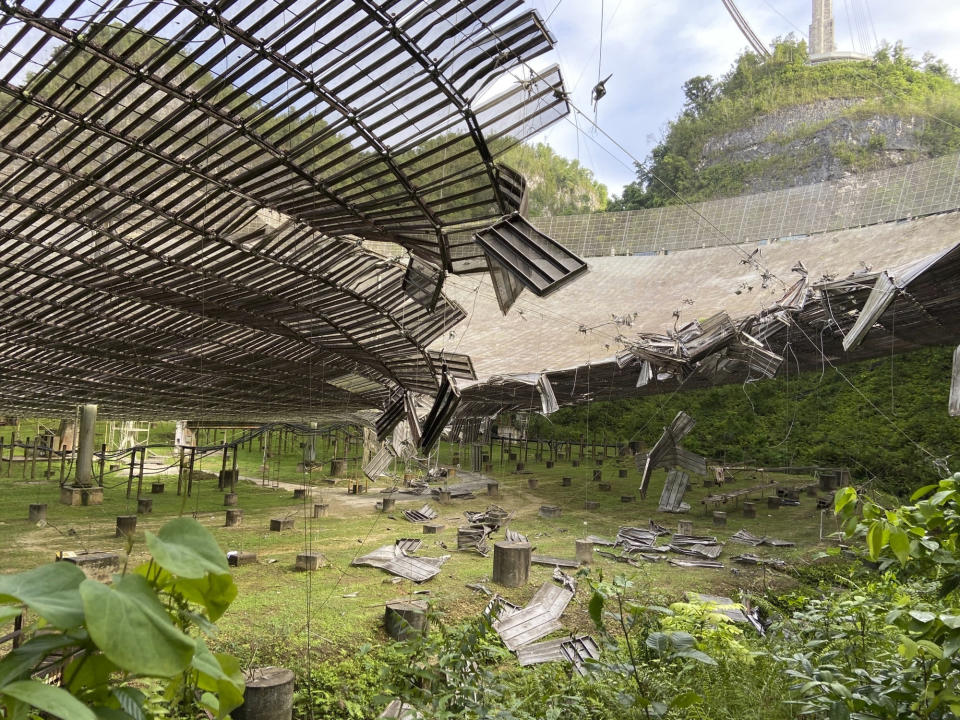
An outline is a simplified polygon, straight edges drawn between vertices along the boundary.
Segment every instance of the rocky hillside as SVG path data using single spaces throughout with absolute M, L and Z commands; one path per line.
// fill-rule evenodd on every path
M 612 210 L 664 206 L 678 201 L 667 185 L 687 200 L 703 200 L 838 179 L 857 173 L 901 164 L 960 150 L 960 86 L 943 63 L 927 56 L 921 63 L 910 58 L 899 45 L 881 50 L 872 61 L 808 65 L 805 43 L 787 41 L 777 44 L 773 57 L 763 60 L 750 52 L 740 57 L 728 74 L 718 81 L 706 75 L 685 82 L 686 105 L 646 163 L 649 173 L 639 169 L 637 181 L 624 188 L 624 193 L 611 204 Z

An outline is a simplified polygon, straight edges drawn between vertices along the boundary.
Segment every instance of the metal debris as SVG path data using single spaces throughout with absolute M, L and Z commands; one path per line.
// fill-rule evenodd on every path
M 418 510 L 401 510 L 401 514 L 409 521 L 415 523 L 422 523 L 438 518 L 438 512 L 429 505 L 425 504 Z
M 749 621 L 740 604 L 736 603 L 730 598 L 722 596 L 711 595 L 694 592 L 686 592 L 685 595 L 688 602 L 695 602 L 711 606 L 711 610 L 724 615 L 732 621 L 738 623 L 748 623 Z
M 576 560 L 560 558 L 550 556 L 535 554 L 531 554 L 531 563 L 551 567 L 559 567 L 578 568 L 579 564 Z
M 689 474 L 681 470 L 674 469 L 669 472 L 666 478 L 661 496 L 659 502 L 658 511 L 662 512 L 679 513 L 684 513 L 690 511 L 690 504 L 681 502 L 688 485 L 689 478 Z
M 594 535 L 588 535 L 585 539 L 590 542 L 594 545 L 607 546 L 615 546 L 616 542 L 605 538 Z
M 464 515 L 471 524 L 480 524 L 488 526 L 493 531 L 497 530 L 502 525 L 511 517 L 511 513 L 496 505 L 492 505 L 482 512 L 472 511 L 465 511 Z
M 732 561 L 742 564 L 761 566 L 769 566 L 779 570 L 785 570 L 787 567 L 787 563 L 781 559 L 777 558 L 764 558 L 750 553 L 746 553 L 732 557 Z
M 419 720 L 424 716 L 413 707 L 404 703 L 399 699 L 393 699 L 378 717 L 379 720 Z
M 493 627 L 509 650 L 514 651 L 521 647 L 560 629 L 559 619 L 572 598 L 574 593 L 567 589 L 548 582 L 543 584 L 523 609 L 504 618 L 500 618 L 493 623 Z
M 591 636 L 583 635 L 570 638 L 563 638 L 527 645 L 517 650 L 517 658 L 520 665 L 525 666 L 548 662 L 571 662 L 578 674 L 583 675 L 587 673 L 587 660 L 598 660 L 600 655 L 599 647 Z
M 382 476 L 396 456 L 390 444 L 385 444 L 380 450 L 362 469 L 367 478 L 372 482 L 376 482 L 378 478 Z
M 700 557 L 708 559 L 714 559 L 718 557 L 722 550 L 722 546 L 718 544 L 695 544 L 686 546 L 671 544 L 668 549 L 672 552 L 693 557 Z
M 624 547 L 625 550 L 644 550 L 648 549 L 655 544 L 658 534 L 655 530 L 633 527 L 621 527 L 618 532 L 616 539 L 616 545 Z
M 513 543 L 527 543 L 528 539 L 526 535 L 506 527 L 505 532 L 505 541 Z
M 960 417 L 960 347 L 954 352 L 952 378 L 948 407 L 949 416 Z
M 440 572 L 440 568 L 451 556 L 445 555 L 434 558 L 408 556 L 401 548 L 395 545 L 385 545 L 368 554 L 354 559 L 350 564 L 356 566 L 370 566 L 382 569 L 392 574 L 400 576 L 418 583 L 428 580 Z
M 494 620 L 506 618 L 520 611 L 521 607 L 511 602 L 499 594 L 494 594 L 484 609 L 483 615 Z
M 561 570 L 559 565 L 554 567 L 553 575 L 553 579 L 572 592 L 576 593 L 576 583 L 574 578 Z
M 663 466 L 671 469 L 679 465 L 691 472 L 706 474 L 706 462 L 704 458 L 680 447 L 681 441 L 688 435 L 695 425 L 695 421 L 684 412 L 680 410 L 669 427 L 664 428 L 663 433 L 644 460 L 638 454 L 636 458 L 637 468 L 643 472 L 640 488 L 640 493 L 645 499 L 652 471 L 657 467 Z
M 489 548 L 487 540 L 493 529 L 485 525 L 479 524 L 459 527 L 457 533 L 457 549 L 462 551 L 471 550 L 475 550 L 485 557 L 489 552 Z
M 671 542 L 672 544 L 680 546 L 703 545 L 711 545 L 718 544 L 718 539 L 714 536 L 698 536 L 674 535 Z
M 405 553 L 410 554 L 414 553 L 419 549 L 422 544 L 422 540 L 418 538 L 400 538 L 395 541 L 395 546 Z
M 669 558 L 668 563 L 673 566 L 685 568 L 700 568 L 721 569 L 724 567 L 723 563 L 712 560 L 684 560 Z
M 735 534 L 730 537 L 731 541 L 755 547 L 762 545 L 767 545 L 777 547 L 794 547 L 796 543 L 766 536 L 760 537 L 752 534 L 744 529 L 740 529 Z
M 460 402 L 460 393 L 455 381 L 444 366 L 442 374 L 440 387 L 430 411 L 423 423 L 420 438 L 417 446 L 420 451 L 427 455 L 434 446 L 456 410 Z

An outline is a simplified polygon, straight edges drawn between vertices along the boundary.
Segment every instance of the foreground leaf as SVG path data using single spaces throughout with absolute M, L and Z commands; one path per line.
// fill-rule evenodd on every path
M 81 584 L 80 590 L 90 636 L 108 658 L 121 668 L 136 674 L 161 677 L 171 677 L 188 667 L 195 646 L 191 639 L 175 627 L 170 617 L 145 579 L 141 575 L 129 574 L 110 587 L 89 579 Z
M 64 720 L 97 720 L 96 715 L 85 705 L 64 689 L 52 686 L 33 680 L 26 680 L 12 683 L 4 686 L 0 694 L 4 694 L 30 705 L 44 712 Z
M 15 602 L 24 604 L 51 624 L 60 629 L 68 629 L 81 625 L 84 619 L 78 588 L 86 577 L 82 570 L 70 562 L 55 562 L 26 571 L 8 575 L 0 575 L 0 603 L 8 603 Z
M 226 557 L 209 531 L 193 518 L 181 517 L 168 522 L 156 535 L 146 532 L 146 543 L 156 563 L 173 574 L 183 578 L 201 578 L 208 573 L 217 575 L 230 573 Z

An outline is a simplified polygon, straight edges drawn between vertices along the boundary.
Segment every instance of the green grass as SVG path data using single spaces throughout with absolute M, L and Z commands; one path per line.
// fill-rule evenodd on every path
M 306 647 L 308 618 L 311 645 L 325 658 L 361 642 L 385 640 L 379 627 L 385 601 L 425 589 L 450 622 L 480 613 L 488 599 L 464 587 L 468 583 L 485 582 L 491 589 L 492 558 L 456 550 L 456 531 L 466 509 L 482 509 L 492 502 L 485 496 L 437 507 L 446 528 L 436 536 L 422 536 L 421 526 L 406 522 L 398 512 L 388 517 L 374 510 L 382 482 L 367 495 L 347 497 L 345 485 L 315 490 L 331 507 L 329 518 L 312 519 L 310 502 L 293 501 L 292 492 L 244 481 L 238 489 L 245 520 L 240 528 L 224 528 L 223 496 L 209 475 L 196 478 L 192 498 L 176 496 L 176 476 L 165 475 L 166 493 L 154 496 L 154 512 L 139 518 L 130 564 L 144 560 L 143 531 L 155 531 L 179 512 L 192 513 L 213 532 L 223 548 L 257 552 L 259 563 L 234 570 L 240 594 L 221 622 L 217 645 L 250 662 L 267 662 L 297 654 Z M 745 551 L 774 555 L 802 565 L 827 545 L 818 543 L 819 514 L 813 498 L 803 497 L 800 507 L 768 511 L 763 504 L 756 519 L 743 520 L 738 510 L 730 507 L 727 527 L 714 528 L 700 501 L 710 492 L 697 477 L 685 498 L 693 510 L 682 516 L 658 513 L 656 507 L 665 473 L 656 471 L 647 499 L 625 505 L 619 497 L 636 493 L 640 477 L 631 459 L 606 458 L 601 470 L 612 491 L 600 492 L 591 478 L 595 464 L 587 457 L 577 469 L 567 460 L 548 470 L 529 453 L 527 466 L 533 475 L 511 473 L 494 447 L 495 479 L 499 480 L 502 498 L 492 501 L 514 513 L 511 527 L 528 535 L 537 553 L 573 558 L 574 540 L 590 533 L 613 538 L 621 525 L 645 526 L 650 519 L 675 530 L 678 519 L 693 519 L 696 534 L 716 534 L 723 541 L 741 527 L 759 535 L 767 534 L 798 542 L 796 549 L 764 550 L 729 544 L 721 557 L 727 567 L 721 570 L 674 569 L 663 561 L 645 568 L 646 581 L 667 601 L 679 599 L 686 589 L 737 596 L 739 588 L 760 593 L 765 587 L 788 588 L 797 582 L 789 575 L 733 565 L 728 558 Z M 0 510 L 0 567 L 7 573 L 51 561 L 58 550 L 110 550 L 123 554 L 124 542 L 114 536 L 115 516 L 136 512 L 136 501 L 125 499 L 125 474 L 107 475 L 104 505 L 95 507 L 69 507 L 58 503 L 59 489 L 55 480 L 29 484 L 0 476 L 4 500 Z M 452 555 L 438 576 L 418 587 L 405 580 L 395 585 L 388 574 L 373 568 L 349 566 L 352 558 L 401 537 L 423 537 L 422 556 Z M 587 586 L 581 581 L 577 598 L 564 616 L 565 628 L 588 631 L 592 626 L 586 611 Z M 525 603 L 541 583 L 550 579 L 552 568 L 533 566 L 527 587 L 503 591 L 513 602 Z M 307 548 L 323 553 L 329 564 L 313 574 L 294 572 L 295 556 Z M 273 460 L 281 469 L 270 477 L 287 482 L 300 482 L 303 473 L 295 473 L 298 449 Z M 26 522 L 29 503 L 48 503 L 48 524 L 41 529 Z M 635 571 L 628 566 L 598 558 L 591 571 L 609 574 Z M 295 516 L 295 530 L 279 533 L 268 531 L 270 517 Z M 561 505 L 563 517 L 545 520 L 537 515 L 540 504 Z M 597 512 L 583 510 L 586 498 L 601 503 Z M 427 498 L 401 502 L 398 507 L 419 507 Z M 440 459 L 449 459 L 455 448 L 444 444 Z M 218 471 L 220 459 L 203 464 L 206 471 Z M 573 477 L 573 487 L 560 486 L 564 474 Z M 539 479 L 537 490 L 528 489 L 528 477 Z M 739 480 L 730 489 L 749 487 L 750 480 Z M 629 469 L 627 479 L 616 477 L 620 467 Z M 149 487 L 155 476 L 145 478 L 145 496 Z

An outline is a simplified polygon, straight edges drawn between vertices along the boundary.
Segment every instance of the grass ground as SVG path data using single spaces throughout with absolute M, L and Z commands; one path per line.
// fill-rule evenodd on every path
M 684 498 L 693 508 L 682 516 L 656 512 L 665 473 L 656 471 L 647 499 L 623 504 L 621 495 L 636 495 L 640 477 L 631 459 L 607 457 L 600 469 L 611 490 L 602 493 L 591 478 L 596 465 L 588 456 L 577 469 L 562 459 L 550 470 L 529 455 L 526 474 L 509 472 L 495 447 L 493 478 L 500 482 L 501 498 L 494 500 L 483 495 L 441 506 L 434 503 L 446 528 L 437 535 L 423 536 L 421 526 L 409 523 L 397 512 L 387 516 L 374 510 L 381 493 L 375 485 L 367 495 L 347 496 L 345 484 L 315 489 L 313 501 L 294 501 L 293 492 L 244 481 L 238 490 L 244 517 L 242 527 L 224 528 L 223 494 L 206 472 L 195 481 L 192 497 L 176 496 L 176 475 L 153 475 L 145 479 L 144 494 L 154 500 L 153 513 L 139 517 L 130 564 L 145 558 L 143 531 L 155 531 L 180 512 L 193 514 L 212 531 L 224 549 L 257 552 L 259 563 L 234 570 L 240 594 L 220 623 L 219 645 L 249 661 L 270 660 L 297 652 L 306 645 L 308 621 L 311 644 L 324 656 L 333 656 L 362 642 L 382 640 L 380 625 L 384 602 L 425 590 L 451 621 L 478 614 L 488 600 L 465 587 L 467 583 L 491 583 L 492 558 L 456 550 L 456 531 L 466 509 L 479 510 L 494 502 L 514 514 L 510 526 L 528 536 L 540 554 L 573 558 L 575 540 L 591 533 L 612 538 L 622 525 L 646 526 L 650 519 L 673 530 L 680 519 L 693 520 L 695 534 L 715 534 L 723 541 L 742 527 L 757 535 L 769 535 L 797 542 L 797 548 L 765 549 L 729 544 L 721 556 L 723 570 L 675 568 L 662 561 L 639 570 L 597 557 L 591 572 L 639 574 L 643 585 L 667 602 L 680 599 L 686 589 L 736 596 L 739 590 L 759 591 L 767 587 L 788 588 L 794 581 L 791 575 L 732 564 L 728 558 L 745 551 L 781 557 L 794 566 L 808 562 L 831 543 L 818 541 L 821 516 L 813 497 L 802 497 L 800 506 L 768 510 L 764 500 L 755 519 L 743 519 L 739 507 L 723 506 L 729 514 L 727 527 L 714 527 L 700 500 L 711 492 L 698 477 Z M 30 481 L 0 472 L 0 572 L 21 570 L 52 560 L 57 550 L 110 550 L 123 554 L 124 540 L 114 537 L 116 515 L 136 513 L 136 500 L 125 498 L 126 477 L 123 472 L 107 475 L 104 504 L 93 508 L 60 505 L 57 479 Z M 452 555 L 439 575 L 419 587 L 373 568 L 350 566 L 351 559 L 401 537 L 422 537 L 421 556 Z M 568 629 L 590 629 L 585 582 L 563 618 Z M 553 569 L 534 565 L 527 587 L 503 590 L 510 600 L 523 605 Z M 329 564 L 315 573 L 297 573 L 293 568 L 296 555 L 306 549 L 322 552 Z M 27 522 L 29 503 L 47 503 L 47 524 L 41 528 Z M 270 518 L 294 516 L 295 530 L 281 533 L 268 531 Z M 312 503 L 320 498 L 331 505 L 328 518 L 312 519 Z M 537 515 L 541 504 L 560 505 L 563 516 L 546 520 Z M 303 481 L 303 475 L 283 469 L 270 477 L 295 484 Z M 259 451 L 255 446 L 241 455 L 240 470 L 248 469 Z M 742 477 L 726 489 L 748 488 L 761 480 Z M 164 494 L 148 496 L 150 482 L 166 481 Z M 220 469 L 218 456 L 203 463 L 207 473 Z M 397 509 L 421 506 L 427 499 L 398 502 Z M 297 450 L 291 450 L 282 466 L 295 467 Z M 598 510 L 584 510 L 585 499 L 599 502 Z M 443 446 L 440 459 L 449 459 L 455 448 Z M 535 491 L 527 487 L 530 476 L 540 481 Z M 788 484 L 810 479 L 775 477 Z M 571 487 L 560 486 L 564 475 L 572 477 Z M 627 478 L 618 478 L 620 468 L 627 469 Z

